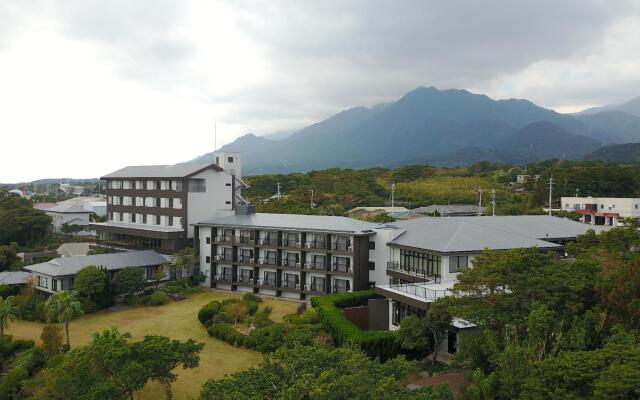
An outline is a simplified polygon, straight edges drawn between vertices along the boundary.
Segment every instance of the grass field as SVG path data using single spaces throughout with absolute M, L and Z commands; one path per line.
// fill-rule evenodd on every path
M 178 379 L 173 385 L 174 399 L 185 399 L 189 396 L 197 396 L 203 383 L 210 378 L 217 378 L 258 364 L 262 359 L 261 353 L 234 347 L 214 338 L 209 337 L 197 318 L 197 311 L 208 302 L 241 295 L 236 293 L 216 291 L 207 291 L 193 295 L 181 302 L 172 302 L 159 307 L 141 307 L 116 311 L 103 311 L 82 317 L 69 323 L 71 346 L 83 344 L 89 341 L 93 333 L 103 328 L 117 326 L 120 330 L 131 333 L 134 340 L 142 339 L 146 335 L 161 335 L 181 340 L 192 338 L 205 343 L 205 347 L 200 354 L 201 360 L 198 368 L 185 370 L 181 369 L 177 371 Z M 15 338 L 39 340 L 43 325 L 35 322 L 14 321 L 6 332 Z M 285 315 L 295 313 L 297 303 L 277 299 L 265 298 L 262 304 L 274 308 L 271 317 L 274 321 L 280 321 Z M 160 400 L 164 398 L 164 393 L 160 385 L 150 382 L 140 394 L 136 394 L 135 398 Z

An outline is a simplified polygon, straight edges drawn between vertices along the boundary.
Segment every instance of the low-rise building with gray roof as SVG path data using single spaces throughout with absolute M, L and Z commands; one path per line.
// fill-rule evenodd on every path
M 166 257 L 152 250 L 145 250 L 141 251 L 132 251 L 83 256 L 58 257 L 46 262 L 23 267 L 35 277 L 36 288 L 44 292 L 53 293 L 63 290 L 72 290 L 75 275 L 85 267 L 93 265 L 104 270 L 111 279 L 117 271 L 127 267 L 144 268 L 146 279 L 151 280 L 158 270 L 159 266 L 168 261 Z M 170 278 L 167 271 L 166 279 Z

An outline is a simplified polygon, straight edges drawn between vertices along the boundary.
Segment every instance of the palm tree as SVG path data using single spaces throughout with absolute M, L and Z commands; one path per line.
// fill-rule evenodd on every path
M 70 347 L 69 332 L 68 325 L 70 320 L 77 316 L 83 314 L 82 306 L 81 302 L 77 300 L 75 293 L 65 291 L 61 291 L 51 296 L 50 296 L 46 303 L 45 308 L 46 308 L 48 317 L 50 321 L 56 321 L 60 323 L 64 323 L 66 343 L 68 349 Z
M 17 317 L 17 307 L 13 306 L 12 301 L 14 297 L 10 296 L 5 299 L 0 297 L 0 336 L 4 336 L 4 329 L 9 327 L 11 321 Z

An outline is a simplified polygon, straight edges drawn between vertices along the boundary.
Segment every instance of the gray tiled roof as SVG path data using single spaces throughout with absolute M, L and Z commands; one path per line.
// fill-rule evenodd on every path
M 0 273 L 0 284 L 10 285 L 15 284 L 24 284 L 30 275 L 29 273 L 22 271 L 5 271 Z
M 45 212 L 66 213 L 85 213 L 89 214 L 91 211 L 83 208 L 81 204 L 67 203 L 59 203 L 54 206 L 44 210 Z
M 210 163 L 180 163 L 182 164 L 166 165 L 130 166 L 117 170 L 102 177 L 105 178 L 176 178 L 188 176 L 200 170 L 210 166 L 217 169 L 222 170 L 217 165 Z
M 543 248 L 556 248 L 561 246 L 545 240 L 574 238 L 592 228 L 599 232 L 603 227 L 595 227 L 566 219 L 546 216 L 529 215 L 523 216 L 452 217 L 431 217 L 395 222 L 393 225 L 407 230 L 390 242 L 393 244 L 441 252 L 470 252 L 481 251 L 486 248 L 491 249 L 506 249 L 536 247 Z
M 129 251 L 125 252 L 94 255 L 56 258 L 49 261 L 24 267 L 25 271 L 26 270 L 51 276 L 63 276 L 74 275 L 86 266 L 93 265 L 109 270 L 116 270 L 128 267 L 139 267 L 159 265 L 168 259 L 153 250 L 144 250 L 142 251 Z
M 369 233 L 372 229 L 381 227 L 381 225 L 346 217 L 338 216 L 309 215 L 289 214 L 255 213 L 246 215 L 235 214 L 216 218 L 196 224 L 199 225 L 233 226 L 285 230 L 297 230 L 331 232 L 340 232 L 358 234 Z
M 472 204 L 461 204 L 439 205 L 434 204 L 424 207 L 415 208 L 410 211 L 414 212 L 431 214 L 437 212 L 440 214 L 463 213 L 477 213 L 479 208 L 482 212 L 486 212 L 486 207 L 480 207 L 476 205 Z

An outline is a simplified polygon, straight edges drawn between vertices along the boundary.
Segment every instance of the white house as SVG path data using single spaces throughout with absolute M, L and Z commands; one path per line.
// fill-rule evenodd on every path
M 598 197 L 561 197 L 561 205 L 563 211 L 575 212 L 582 215 L 581 221 L 593 225 L 601 225 L 618 226 L 623 224 L 623 219 L 630 218 L 636 219 L 640 218 L 640 198 L 620 198 Z

